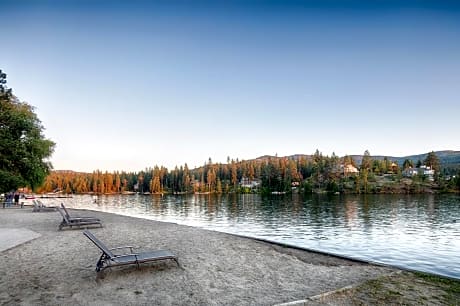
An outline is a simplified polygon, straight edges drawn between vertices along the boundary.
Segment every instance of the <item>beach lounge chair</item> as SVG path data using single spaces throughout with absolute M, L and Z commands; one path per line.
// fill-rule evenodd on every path
M 35 212 L 49 212 L 56 211 L 56 207 L 54 206 L 49 206 L 49 207 L 44 205 L 41 201 L 37 200 L 33 200 L 33 202 L 34 206 L 32 211 Z
M 78 216 L 76 217 L 71 217 L 66 208 L 64 204 L 62 203 L 61 202 L 61 207 L 64 211 L 64 212 L 67 217 L 67 218 L 72 219 L 79 219 L 92 220 L 96 220 L 100 221 L 100 219 L 93 217 L 85 217 L 87 216 L 83 217 Z
M 176 255 L 175 255 L 168 250 L 159 250 L 135 253 L 133 253 L 133 246 L 123 246 L 109 249 L 98 239 L 88 230 L 84 230 L 83 234 L 93 242 L 102 252 L 101 256 L 96 264 L 96 271 L 100 272 L 107 268 L 112 267 L 126 265 L 137 265 L 139 269 L 141 263 L 145 263 L 150 262 L 170 259 L 175 261 L 179 267 L 179 263 Z M 130 249 L 130 253 L 128 253 L 117 255 L 112 252 L 114 250 L 120 250 L 122 249 Z
M 72 228 L 74 226 L 78 227 L 90 225 L 100 225 L 102 228 L 102 224 L 100 219 L 91 217 L 74 217 L 76 218 L 71 217 L 58 207 L 57 208 L 58 212 L 62 215 L 63 219 L 59 226 L 59 230 L 62 230 L 63 227 L 68 227 Z

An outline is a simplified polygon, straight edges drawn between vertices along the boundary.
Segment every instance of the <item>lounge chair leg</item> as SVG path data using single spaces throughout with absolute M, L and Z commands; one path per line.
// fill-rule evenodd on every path
M 96 272 L 100 272 L 104 270 L 104 254 L 102 254 L 100 258 L 96 264 Z

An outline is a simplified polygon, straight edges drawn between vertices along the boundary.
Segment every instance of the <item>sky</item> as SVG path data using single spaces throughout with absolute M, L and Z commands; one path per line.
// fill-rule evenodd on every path
M 56 143 L 55 151 L 50 160 L 56 170 L 94 171 L 140 171 L 159 164 L 171 169 L 186 163 L 190 169 L 209 161 L 227 163 L 227 158 L 245 160 L 265 155 L 313 154 L 317 149 L 325 155 L 363 154 L 366 149 L 373 155 L 404 156 L 440 150 L 460 150 L 460 3 L 455 1 L 379 0 L 265 1 L 261 0 L 221 1 L 80 1 L 0 0 L 0 68 L 8 75 L 7 84 L 18 98 L 31 104 L 45 128 L 44 135 Z

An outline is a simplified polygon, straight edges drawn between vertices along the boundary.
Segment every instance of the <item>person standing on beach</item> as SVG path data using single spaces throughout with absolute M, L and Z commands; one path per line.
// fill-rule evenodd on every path
M 12 205 L 13 199 L 13 194 L 10 192 L 9 192 L 6 197 L 6 207 L 10 207 Z
M 20 197 L 18 192 L 15 192 L 14 197 L 14 203 L 15 205 L 19 205 L 19 199 Z

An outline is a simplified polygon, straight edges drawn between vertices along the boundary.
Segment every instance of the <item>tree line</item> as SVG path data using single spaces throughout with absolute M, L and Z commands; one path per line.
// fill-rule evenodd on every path
M 405 161 L 401 167 L 387 158 L 381 160 L 373 159 L 368 151 L 365 151 L 360 165 L 350 156 L 339 157 L 333 153 L 330 157 L 316 150 L 315 154 L 308 156 L 280 157 L 265 157 L 247 161 L 227 158 L 227 163 L 213 163 L 210 157 L 202 166 L 195 169 L 189 169 L 187 164 L 170 170 L 162 166 L 156 166 L 137 172 L 103 172 L 98 170 L 91 173 L 82 173 L 70 171 L 53 171 L 46 179 L 39 191 L 43 192 L 62 191 L 66 193 L 90 193 L 105 194 L 135 192 L 159 194 L 166 193 L 178 194 L 185 193 L 241 193 L 250 192 L 271 193 L 275 192 L 288 193 L 294 190 L 306 193 L 317 192 L 337 192 L 356 193 L 391 192 L 391 190 L 376 190 L 376 177 L 385 175 L 390 177 L 393 182 L 402 180 L 402 170 L 413 165 L 413 161 Z M 439 174 L 440 167 L 439 160 L 434 152 L 430 152 L 422 164 L 434 168 Z M 347 166 L 355 167 L 360 172 L 346 172 Z M 453 184 L 450 188 L 459 188 Z M 439 175 L 435 178 L 439 182 Z

